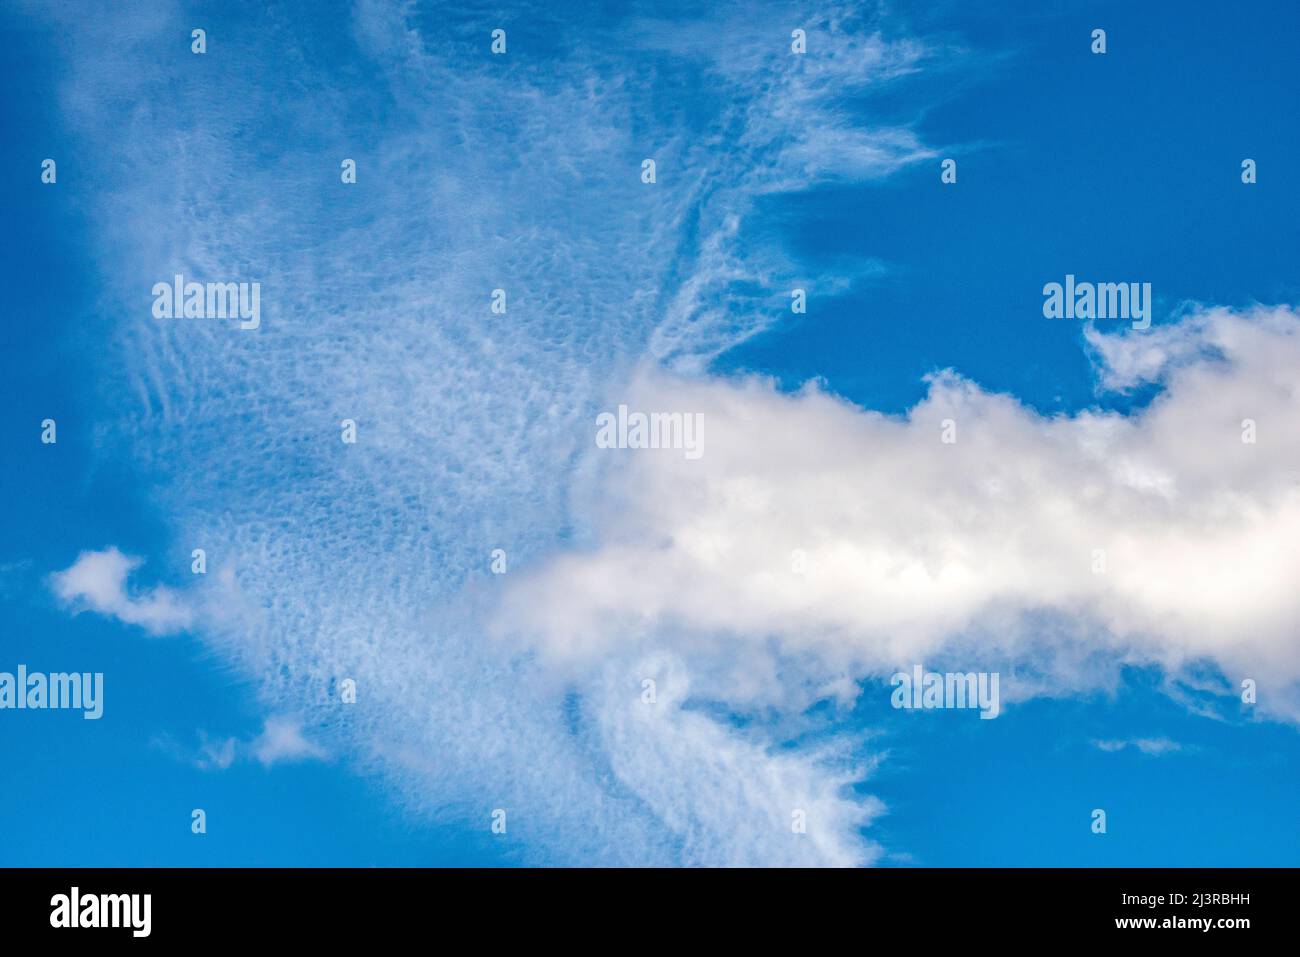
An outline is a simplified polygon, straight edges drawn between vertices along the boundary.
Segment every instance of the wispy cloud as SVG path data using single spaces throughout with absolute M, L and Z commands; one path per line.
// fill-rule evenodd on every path
M 1096 740 L 1092 743 L 1098 749 L 1107 752 L 1115 752 L 1122 751 L 1128 748 L 1133 748 L 1144 754 L 1156 756 L 1184 750 L 1182 745 L 1167 738 L 1137 738 L 1131 739 Z
M 200 743 L 198 751 L 193 760 L 196 766 L 204 770 L 211 769 L 225 770 L 231 766 L 235 760 L 238 743 L 234 737 L 215 740 L 210 739 L 206 733 L 200 733 Z
M 310 760 L 328 760 L 331 756 L 326 749 L 306 736 L 302 719 L 292 715 L 276 715 L 265 720 L 262 732 L 250 739 L 242 740 L 232 736 L 213 738 L 206 732 L 200 730 L 198 746 L 192 749 L 183 746 L 170 735 L 159 736 L 155 741 L 156 745 L 173 756 L 202 770 L 227 770 L 238 760 L 255 760 L 265 768 L 284 763 L 293 763 Z

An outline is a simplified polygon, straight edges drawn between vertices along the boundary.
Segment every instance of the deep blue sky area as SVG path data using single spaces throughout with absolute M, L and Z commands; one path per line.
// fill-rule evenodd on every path
M 958 184 L 942 186 L 937 162 L 921 164 L 870 186 L 838 186 L 770 201 L 786 225 L 789 247 L 807 263 L 879 257 L 889 271 L 828 302 L 811 293 L 809 313 L 727 355 L 722 366 L 777 375 L 788 385 L 821 376 L 833 390 L 863 405 L 900 411 L 920 398 L 925 373 L 949 366 L 989 389 L 1013 393 L 1044 412 L 1071 410 L 1098 402 L 1079 323 L 1042 321 L 1042 285 L 1073 273 L 1081 280 L 1151 282 L 1158 324 L 1186 300 L 1225 305 L 1295 301 L 1300 290 L 1294 255 L 1300 238 L 1300 186 L 1286 169 L 1300 142 L 1298 126 L 1283 119 L 1300 84 L 1300 66 L 1290 50 L 1300 16 L 1292 3 L 1244 3 L 1218 15 L 1190 13 L 1187 4 L 1015 4 L 1038 11 L 1030 16 L 960 3 L 919 22 L 985 54 L 983 67 L 905 77 L 865 104 L 867 114 L 896 118 L 898 100 L 911 103 L 911 84 L 936 100 L 917 127 L 942 156 L 958 160 Z M 1095 26 L 1107 29 L 1108 52 L 1094 56 L 1086 41 Z M 1242 186 L 1240 162 L 1254 158 L 1261 172 L 1254 187 Z
M 1233 306 L 1300 301 L 1300 182 L 1297 178 L 1300 4 L 1118 3 L 896 4 L 893 26 L 958 50 L 851 103 L 864 120 L 909 123 L 937 155 L 883 178 L 761 198 L 756 218 L 810 274 L 877 261 L 841 295 L 809 290 L 809 307 L 714 360 L 712 372 L 769 374 L 790 390 L 813 378 L 860 406 L 901 413 L 925 394 L 924 375 L 946 367 L 1050 414 L 1129 401 L 1097 393 L 1079 322 L 1044 320 L 1042 286 L 1072 273 L 1084 280 L 1151 282 L 1158 325 L 1189 301 Z M 0 16 L 0 205 L 0 268 L 7 304 L 0 326 L 0 503 L 0 669 L 104 671 L 108 676 L 105 718 L 86 722 L 76 712 L 0 713 L 0 865 L 485 865 L 518 863 L 520 848 L 455 822 L 408 815 L 382 778 L 335 754 L 330 760 L 203 770 L 176 755 L 208 735 L 251 739 L 265 718 L 252 682 L 230 671 L 196 634 L 152 638 L 122 623 L 61 608 L 47 581 L 85 550 L 112 546 L 149 559 L 138 573 L 143 584 L 184 585 L 189 561 L 129 450 L 113 448 L 97 402 L 119 373 L 106 359 L 105 278 L 93 250 L 89 187 L 78 178 L 77 138 L 55 106 L 68 52 L 56 29 L 8 6 Z M 1233 714 L 1222 720 L 1196 715 L 1145 672 L 1127 671 L 1118 694 L 1012 704 L 995 723 L 968 712 L 895 712 L 875 682 L 848 719 L 869 751 L 888 752 L 862 788 L 889 808 L 867 831 L 886 850 L 885 865 L 1292 865 L 1300 863 L 1300 738 L 1293 727 Z M 1177 742 L 1168 753 L 1100 749 L 1095 742 L 1139 738 Z M 61 156 L 57 189 L 40 184 L 39 162 Z M 58 419 L 58 445 L 39 443 L 41 419 Z M 190 808 L 208 810 L 208 834 L 190 834 Z M 1091 808 L 1107 808 L 1108 834 L 1089 832 Z M 957 159 L 958 183 L 940 184 L 939 160 Z M 1107 55 L 1088 52 L 1093 27 L 1107 30 Z M 365 68 L 344 37 L 327 31 L 355 69 Z M 1258 184 L 1242 185 L 1242 159 L 1257 160 Z

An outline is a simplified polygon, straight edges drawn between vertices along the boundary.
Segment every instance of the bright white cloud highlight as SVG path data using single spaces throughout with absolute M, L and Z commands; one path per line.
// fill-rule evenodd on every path
M 1014 669 L 1029 669 L 1018 692 L 1089 687 L 1109 680 L 1120 662 L 1159 664 L 1172 673 L 1209 660 L 1233 683 L 1254 677 L 1265 712 L 1300 718 L 1300 387 L 1300 320 L 1290 309 L 1258 309 L 1246 314 L 1210 309 L 1152 333 L 1089 334 L 1101 358 L 1103 382 L 1125 386 L 1156 380 L 1164 389 L 1149 407 L 1129 415 L 1093 411 L 1048 417 L 949 372 L 935 375 L 926 398 L 900 418 L 863 410 L 810 385 L 797 395 L 779 395 L 767 381 L 685 380 L 646 373 L 630 390 L 630 406 L 702 412 L 708 441 L 700 461 L 670 453 L 600 450 L 591 452 L 591 481 L 574 502 L 588 546 L 516 577 L 500 629 L 526 635 L 568 667 L 632 646 L 669 647 L 712 677 L 707 693 L 738 705 L 788 703 L 791 662 L 814 683 L 845 673 L 864 677 L 916 662 L 955 661 L 961 670 L 1000 670 L 1015 695 Z M 943 421 L 956 423 L 956 443 L 941 442 Z M 1256 422 L 1256 443 L 1242 442 L 1244 419 Z

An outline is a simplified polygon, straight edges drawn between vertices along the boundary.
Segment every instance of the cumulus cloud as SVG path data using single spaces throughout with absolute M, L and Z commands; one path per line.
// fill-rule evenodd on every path
M 128 589 L 128 578 L 144 561 L 139 558 L 125 555 L 115 547 L 111 546 L 103 551 L 83 551 L 69 568 L 53 574 L 50 580 L 53 591 L 62 601 L 79 610 L 89 610 L 115 618 L 127 624 L 140 626 L 153 635 L 169 634 L 188 628 L 193 621 L 193 611 L 177 593 L 162 585 L 146 591 Z
M 311 759 L 325 759 L 329 754 L 321 747 L 304 737 L 301 719 L 285 716 L 276 716 L 267 720 L 260 735 L 249 744 L 250 754 L 265 767 L 282 762 L 293 762 Z
M 788 703 L 790 661 L 812 677 L 881 674 L 896 667 L 945 658 L 991 670 L 1021 670 L 1019 694 L 1104 684 L 1120 662 L 1156 663 L 1172 673 L 1210 661 L 1232 680 L 1256 678 L 1266 712 L 1300 718 L 1300 591 L 1300 395 L 1293 373 L 1300 364 L 1300 319 L 1288 308 L 1244 312 L 1200 311 L 1148 338 L 1137 332 L 1088 336 L 1102 361 L 1101 382 L 1114 387 L 1156 381 L 1163 389 L 1149 406 L 1127 415 L 1097 409 L 1048 417 L 948 371 L 931 376 L 927 397 L 901 417 L 853 406 L 811 384 L 796 395 L 780 394 L 769 381 L 678 379 L 647 371 L 627 392 L 629 407 L 703 414 L 706 442 L 699 461 L 668 451 L 592 450 L 591 482 L 574 501 L 586 545 L 515 578 L 498 627 L 528 636 L 547 655 L 568 662 L 598 661 L 616 647 L 664 645 L 707 665 L 712 693 L 738 704 Z M 942 441 L 946 422 L 956 441 Z

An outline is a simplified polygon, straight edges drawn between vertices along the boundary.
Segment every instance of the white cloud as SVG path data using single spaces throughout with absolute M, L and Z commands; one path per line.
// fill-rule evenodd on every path
M 829 692 L 851 701 L 855 678 L 930 654 L 1018 663 L 1021 692 L 1097 685 L 1120 660 L 1178 662 L 1202 655 L 1284 681 L 1294 670 L 1284 625 L 1295 617 L 1278 582 L 1294 571 L 1295 500 L 1280 477 L 1289 455 L 1279 437 L 1298 420 L 1282 374 L 1288 315 L 1255 336 L 1241 322 L 1226 330 L 1253 372 L 1198 386 L 1187 339 L 1098 340 L 1112 387 L 1164 376 L 1169 401 L 1140 417 L 1044 418 L 949 373 L 908 418 L 884 417 L 816 391 L 780 397 L 766 384 L 642 378 L 636 398 L 706 412 L 706 456 L 688 473 L 680 459 L 591 455 L 591 420 L 643 355 L 690 369 L 789 312 L 772 306 L 803 271 L 781 248 L 745 230 L 760 195 L 826 181 L 879 177 L 934 154 L 907 129 L 856 126 L 840 108 L 847 85 L 889 80 L 924 63 L 923 47 L 832 16 L 809 31 L 821 54 L 795 64 L 764 13 L 701 29 L 574 29 L 574 55 L 548 60 L 462 56 L 473 40 L 436 28 L 416 8 L 361 2 L 352 17 L 358 49 L 330 40 L 341 61 L 315 72 L 297 21 L 224 46 L 220 74 L 150 66 L 190 28 L 173 10 L 139 21 L 63 14 L 70 47 L 64 105 L 84 156 L 99 156 L 91 217 L 118 326 L 105 418 L 118 423 L 182 540 L 206 543 L 213 565 L 201 637 L 259 685 L 271 712 L 326 701 L 341 674 L 357 680 L 357 705 L 322 705 L 308 717 L 363 766 L 383 769 L 412 809 L 480 828 L 487 808 L 509 808 L 511 839 L 549 863 L 856 863 L 878 856 L 861 830 L 881 808 L 853 790 L 872 768 L 840 747 L 791 746 L 764 723 L 730 720 L 771 704 L 796 725 L 801 706 Z M 144 291 L 179 271 L 200 279 L 262 281 L 265 319 L 254 339 L 210 323 L 154 321 Z M 680 53 L 711 63 L 707 96 L 675 113 Z M 304 755 L 300 726 L 269 725 L 241 754 Z M 1259 444 L 1245 451 L 1222 431 L 1249 414 L 1261 421 Z M 629 69 L 627 41 L 667 49 L 657 70 Z M 364 140 L 354 192 L 322 189 Z M 486 640 L 485 617 L 508 587 L 510 600 L 497 625 L 521 645 Z M 638 183 L 639 162 L 652 149 L 660 167 L 656 189 Z M 938 446 L 939 417 L 959 419 L 959 445 Z M 505 285 L 509 317 L 489 316 L 486 294 Z M 356 447 L 337 442 L 340 417 L 361 423 Z M 1108 577 L 1091 579 L 1091 548 L 1108 548 Z M 494 547 L 508 549 L 510 574 L 486 574 Z M 656 711 L 643 710 L 640 681 L 658 680 Z M 806 577 L 788 575 L 792 549 L 808 551 Z M 807 811 L 808 834 L 791 834 L 793 810 Z M 1260 697 L 1270 709 L 1290 699 L 1282 686 Z M 218 768 L 231 752 L 222 742 L 205 758 Z M 295 62 L 291 84 L 266 63 Z M 573 541 L 571 553 L 528 568 Z
M 738 736 L 717 721 L 684 706 L 691 694 L 691 670 L 682 659 L 653 654 L 625 668 L 621 663 L 603 669 L 597 720 L 599 738 L 616 779 L 639 796 L 681 843 L 681 864 L 763 866 L 778 860 L 789 866 L 859 866 L 874 863 L 881 849 L 856 835 L 885 809 L 877 799 L 851 797 L 850 787 L 865 777 L 869 768 L 833 751 L 778 750 Z M 645 701 L 642 682 L 648 679 L 655 682 L 654 702 Z M 796 815 L 806 832 L 794 831 Z
M 1104 685 L 1120 662 L 1157 663 L 1172 673 L 1209 660 L 1231 680 L 1257 679 L 1263 711 L 1300 719 L 1300 396 L 1293 371 L 1300 366 L 1300 319 L 1288 309 L 1257 309 L 1244 315 L 1220 309 L 1197 313 L 1147 339 L 1140 333 L 1089 337 L 1106 363 L 1103 380 L 1126 386 L 1156 378 L 1165 388 L 1149 408 L 1127 415 L 1095 411 L 1048 417 L 949 372 L 932 377 L 928 396 L 901 418 L 857 408 L 811 385 L 797 395 L 779 395 L 769 382 L 674 379 L 648 372 L 618 399 L 638 408 L 701 412 L 705 421 L 704 457 L 694 462 L 677 453 L 591 450 L 590 480 L 573 501 L 583 547 L 516 576 L 499 628 L 525 636 L 568 669 L 630 647 L 668 647 L 710 678 L 706 693 L 741 707 L 790 702 L 791 669 L 813 681 L 846 672 L 861 677 L 943 657 L 973 669 L 1029 672 L 1010 681 L 1012 695 Z M 1242 419 L 1257 422 L 1257 443 L 1242 443 Z M 941 443 L 941 422 L 955 420 L 957 443 Z M 792 570 L 796 550 L 806 555 L 806 572 Z M 1095 550 L 1104 550 L 1104 572 L 1094 572 Z
M 303 733 L 301 720 L 287 716 L 274 716 L 265 722 L 262 733 L 249 744 L 251 755 L 266 768 L 276 763 L 328 758 L 328 754 L 322 747 L 306 739 Z
M 114 546 L 100 551 L 83 551 L 70 567 L 51 576 L 51 586 L 55 594 L 64 602 L 80 610 L 85 609 L 116 618 L 125 623 L 142 627 L 151 634 L 158 635 L 173 633 L 189 627 L 193 619 L 193 612 L 177 593 L 163 586 L 133 594 L 128 592 L 127 581 L 132 572 L 144 563 L 142 559 L 125 555 Z

